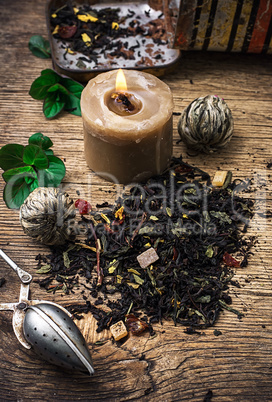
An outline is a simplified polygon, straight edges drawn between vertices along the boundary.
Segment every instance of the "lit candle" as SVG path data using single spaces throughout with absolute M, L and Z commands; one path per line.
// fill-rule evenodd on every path
M 90 81 L 84 89 L 81 96 L 81 108 L 83 123 L 85 156 L 88 166 L 99 175 L 108 180 L 125 184 L 142 181 L 154 175 L 159 174 L 167 167 L 172 155 L 172 122 L 173 100 L 171 92 L 168 86 L 153 75 L 134 70 L 125 70 L 125 79 L 121 71 L 112 70 L 108 72 L 100 74 Z

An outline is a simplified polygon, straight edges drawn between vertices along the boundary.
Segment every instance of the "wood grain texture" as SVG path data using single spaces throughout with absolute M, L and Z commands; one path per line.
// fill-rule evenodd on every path
M 263 216 L 267 210 L 271 210 L 271 169 L 267 169 L 267 163 L 272 161 L 272 120 L 271 116 L 272 98 L 272 64 L 269 56 L 191 52 L 185 53 L 175 71 L 165 75 L 163 79 L 172 89 L 175 105 L 175 112 L 180 112 L 195 98 L 209 94 L 217 94 L 225 99 L 233 113 L 235 128 L 233 139 L 222 152 L 210 155 L 190 156 L 184 145 L 175 143 L 179 140 L 177 129 L 178 116 L 174 116 L 174 155 L 183 155 L 185 161 L 201 168 L 213 175 L 217 169 L 232 170 L 234 178 L 252 178 L 256 189 L 250 196 L 256 199 L 256 213 L 249 229 L 249 234 L 257 235 L 258 239 L 248 267 L 236 271 L 235 279 L 239 280 L 240 288 L 234 287 L 229 290 L 233 300 L 232 307 L 244 312 L 244 317 L 240 321 L 232 312 L 224 311 L 215 327 L 204 330 L 201 334 L 186 335 L 182 326 L 175 327 L 171 321 L 155 327 L 157 336 L 151 339 L 147 333 L 138 338 L 130 337 L 121 346 L 113 343 L 107 330 L 97 335 L 95 321 L 90 314 L 76 322 L 87 340 L 93 355 L 96 372 L 94 378 L 85 377 L 77 373 L 67 373 L 42 361 L 32 351 L 28 351 L 19 345 L 13 333 L 10 312 L 0 312 L 0 401 L 78 401 L 202 401 L 209 389 L 213 391 L 212 402 L 272 401 L 272 317 L 271 218 Z M 54 120 L 46 120 L 42 113 L 42 103 L 31 98 L 28 94 L 31 83 L 39 76 L 42 69 L 51 67 L 51 60 L 43 60 L 36 58 L 29 52 L 27 44 L 30 37 L 35 34 L 47 35 L 45 21 L 45 2 L 41 0 L 1 0 L 0 5 L 1 73 L 0 112 L 0 146 L 13 142 L 26 144 L 30 135 L 39 131 L 53 139 L 55 154 L 64 159 L 67 171 L 63 186 L 73 198 L 77 198 L 77 191 L 93 205 L 105 201 L 112 203 L 123 188 L 114 186 L 98 178 L 87 168 L 83 153 L 83 139 L 81 118 L 64 113 Z M 35 257 L 38 253 L 48 254 L 50 249 L 34 243 L 23 232 L 18 219 L 18 211 L 7 210 L 2 198 L 4 180 L 0 178 L 0 246 L 15 261 L 37 279 Z M 18 299 L 20 283 L 4 261 L 0 261 L 0 277 L 6 277 L 6 284 L 0 288 L 0 301 L 13 302 Z M 47 294 L 33 282 L 31 288 L 31 298 L 52 300 L 63 305 L 69 305 L 80 298 L 80 289 L 75 295 Z M 222 332 L 221 336 L 214 336 L 214 328 Z M 99 347 L 96 341 L 103 341 Z

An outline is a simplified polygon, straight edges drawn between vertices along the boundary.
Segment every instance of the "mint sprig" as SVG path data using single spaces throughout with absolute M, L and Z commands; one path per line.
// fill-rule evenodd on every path
M 75 115 L 81 116 L 80 100 L 82 91 L 84 87 L 83 85 L 69 78 L 64 78 L 51 69 L 46 69 L 41 72 L 41 74 L 32 84 L 29 93 L 35 100 L 43 100 L 43 112 L 46 118 L 50 119 L 56 116 L 63 110 Z
M 37 187 L 58 187 L 66 173 L 65 166 L 61 159 L 53 155 L 52 148 L 53 144 L 50 138 L 45 136 L 41 133 L 35 133 L 28 139 L 28 145 L 24 146 L 20 144 L 7 144 L 0 149 L 0 167 L 4 170 L 2 177 L 6 183 L 3 194 L 4 200 L 8 208 L 17 209 L 21 206 L 29 194 Z
M 28 45 L 29 48 L 32 53 L 37 57 L 45 59 L 51 57 L 51 53 L 49 41 L 45 39 L 40 35 L 33 35 L 30 39 Z

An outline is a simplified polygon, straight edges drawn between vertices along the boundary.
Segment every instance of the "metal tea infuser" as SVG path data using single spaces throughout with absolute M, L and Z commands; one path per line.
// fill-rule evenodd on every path
M 90 375 L 94 373 L 92 358 L 85 340 L 79 329 L 73 321 L 69 312 L 61 306 L 53 302 L 40 300 L 29 300 L 29 286 L 32 279 L 31 275 L 19 267 L 0 249 L 0 255 L 13 269 L 17 274 L 21 281 L 21 285 L 19 302 L 15 303 L 0 303 L 0 310 L 9 310 L 13 311 L 13 318 L 12 322 L 15 335 L 21 344 L 28 349 L 32 348 L 41 357 L 49 362 L 71 370 L 78 370 L 84 372 L 88 372 Z

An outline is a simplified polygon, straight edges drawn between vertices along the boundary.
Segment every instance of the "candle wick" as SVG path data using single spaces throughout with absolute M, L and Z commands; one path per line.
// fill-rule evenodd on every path
M 115 100 L 118 103 L 124 105 L 127 110 L 129 111 L 133 111 L 135 108 L 135 107 L 130 101 L 127 95 L 123 93 L 113 93 L 111 96 L 111 98 Z

